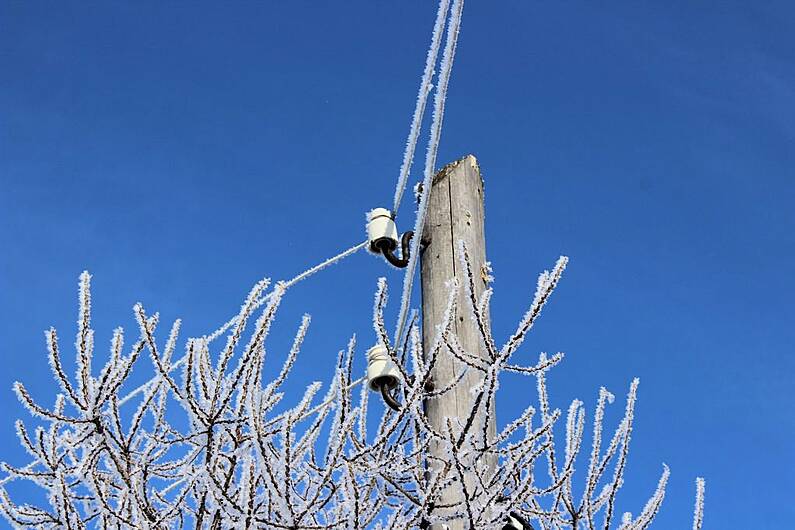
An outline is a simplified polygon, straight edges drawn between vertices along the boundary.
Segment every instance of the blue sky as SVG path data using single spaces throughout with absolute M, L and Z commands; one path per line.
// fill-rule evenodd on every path
M 795 423 L 793 271 L 795 267 L 795 9 L 789 2 L 580 2 L 470 2 L 466 5 L 439 156 L 440 165 L 471 152 L 478 156 L 486 181 L 487 243 L 496 278 L 492 315 L 498 340 L 510 331 L 532 297 L 536 275 L 563 253 L 572 259 L 563 281 L 518 358 L 530 362 L 541 351 L 565 351 L 568 358 L 549 375 L 553 405 L 565 409 L 576 396 L 592 411 L 601 384 L 623 398 L 633 376 L 641 377 L 637 419 L 620 509 L 638 512 L 655 485 L 664 461 L 673 475 L 657 528 L 688 527 L 697 474 L 707 477 L 706 528 L 788 528 L 795 513 Z M 354 2 L 84 3 L 3 2 L 0 8 L 0 351 L 5 369 L 0 373 L 0 456 L 11 463 L 23 463 L 12 421 L 25 413 L 10 391 L 13 380 L 23 380 L 36 398 L 53 399 L 42 331 L 54 324 L 67 346 L 75 329 L 77 275 L 86 268 L 93 273 L 96 342 L 104 348 L 117 324 L 134 330 L 131 305 L 139 300 L 168 320 L 182 316 L 186 335 L 200 335 L 230 317 L 251 285 L 260 277 L 286 278 L 363 238 L 364 212 L 391 200 L 435 11 L 434 2 Z M 369 321 L 376 278 L 386 274 L 392 285 L 391 319 L 397 311 L 400 273 L 362 253 L 291 290 L 270 350 L 284 352 L 304 310 L 315 318 L 291 388 L 329 375 L 335 354 L 356 331 L 364 348 L 372 339 Z M 498 412 L 505 421 L 534 398 L 531 384 L 507 379 Z M 413 207 L 406 200 L 397 222 L 405 230 L 413 224 Z

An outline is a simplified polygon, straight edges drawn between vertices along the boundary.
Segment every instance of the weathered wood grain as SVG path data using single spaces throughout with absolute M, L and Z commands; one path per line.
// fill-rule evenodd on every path
M 469 303 L 465 287 L 466 277 L 461 268 L 458 254 L 459 240 L 463 240 L 467 247 L 475 277 L 475 290 L 478 297 L 486 287 L 486 278 L 481 273 L 486 262 L 484 220 L 484 186 L 477 160 L 471 154 L 444 167 L 433 179 L 423 237 L 425 245 L 421 258 L 423 337 L 425 352 L 429 351 L 445 309 L 449 295 L 448 281 L 456 277 L 460 286 L 455 324 L 456 332 L 464 349 L 471 353 L 487 357 L 477 325 L 469 316 Z M 457 421 L 464 423 L 475 399 L 471 391 L 483 378 L 479 372 L 471 369 L 454 390 L 439 398 L 429 400 L 425 405 L 428 421 L 440 432 L 447 432 L 447 419 L 452 419 L 456 431 L 460 432 Z M 433 372 L 434 386 L 438 389 L 446 386 L 460 375 L 464 367 L 444 348 Z M 461 500 L 460 488 L 454 485 L 442 493 L 441 505 Z M 432 447 L 428 466 L 437 465 L 434 458 L 447 459 L 444 454 L 435 454 Z M 454 521 L 447 525 L 450 530 L 464 529 L 464 521 Z M 493 404 L 488 436 L 493 437 L 495 431 Z M 466 483 L 472 487 L 471 477 L 466 477 Z

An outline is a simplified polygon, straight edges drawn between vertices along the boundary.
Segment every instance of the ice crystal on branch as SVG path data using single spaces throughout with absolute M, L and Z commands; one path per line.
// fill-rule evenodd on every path
M 243 302 L 237 315 L 217 332 L 180 342 L 180 320 L 160 335 L 160 317 L 136 303 L 137 336 L 126 346 L 122 329 L 115 329 L 104 364 L 99 368 L 94 352 L 89 274 L 80 275 L 75 374 L 66 373 L 56 330 L 45 332 L 50 365 L 60 392 L 52 406 L 42 404 L 19 382 L 13 386 L 20 401 L 35 419 L 35 428 L 16 422 L 17 437 L 32 461 L 21 468 L 3 463 L 0 510 L 10 524 L 16 528 L 211 529 L 365 529 L 437 528 L 452 523 L 475 529 L 647 528 L 663 502 L 669 471 L 665 466 L 656 489 L 635 518 L 631 512 L 616 512 L 616 494 L 623 484 L 636 403 L 638 379 L 630 384 L 622 417 L 609 439 L 603 439 L 606 407 L 615 400 L 607 389 L 599 389 L 591 428 L 586 430 L 586 405 L 574 399 L 565 414 L 550 404 L 547 389 L 548 373 L 564 356 L 541 354 L 536 364 L 518 365 L 513 359 L 560 280 L 567 261 L 562 257 L 550 272 L 541 273 L 532 302 L 511 336 L 499 348 L 488 320 L 489 289 L 478 299 L 466 246 L 459 247 L 463 278 L 451 282 L 447 308 L 425 350 L 416 318 L 410 318 L 404 343 L 391 345 L 383 315 L 387 301 L 387 281 L 378 280 L 373 311 L 373 334 L 366 343 L 380 342 L 400 369 L 402 383 L 396 396 L 401 406 L 396 412 L 371 397 L 358 372 L 363 364 L 355 336 L 341 351 L 325 392 L 316 381 L 286 404 L 284 384 L 300 357 L 301 348 L 310 326 L 309 315 L 300 320 L 291 348 L 280 356 L 271 348 L 267 362 L 281 366 L 273 380 L 264 380 L 265 342 L 290 283 L 257 282 Z M 495 432 L 488 427 L 503 375 L 534 377 L 537 397 L 518 418 L 500 420 L 504 426 Z M 474 388 L 468 414 L 432 426 L 425 414 L 425 403 L 446 397 L 471 371 L 482 376 Z M 28 480 L 46 493 L 44 506 L 14 503 L 5 487 L 12 480 Z M 456 333 L 455 321 L 467 315 L 481 335 L 480 351 L 466 351 Z M 451 381 L 432 381 L 432 372 L 442 356 L 454 358 L 459 376 Z M 130 392 L 127 381 L 134 367 L 147 361 L 152 379 Z M 704 481 L 698 478 L 693 529 L 700 529 L 703 516 Z M 580 464 L 585 430 L 592 433 L 590 453 Z M 442 491 L 456 491 L 454 503 L 441 504 Z M 566 438 L 556 440 L 559 421 Z M 458 291 L 464 292 L 465 303 L 458 304 Z

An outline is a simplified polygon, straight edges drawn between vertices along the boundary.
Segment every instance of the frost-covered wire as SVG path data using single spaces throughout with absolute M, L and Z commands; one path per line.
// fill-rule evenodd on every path
M 368 243 L 368 241 L 364 241 L 343 251 L 336 255 L 331 257 L 299 274 L 284 283 L 284 288 L 287 289 L 311 276 L 333 264 L 338 262 L 364 248 Z
M 338 262 L 366 247 L 369 242 L 365 241 L 345 250 L 302 272 L 291 279 L 287 281 L 280 282 L 281 288 L 285 290 L 306 279 L 329 266 Z M 236 315 L 226 322 L 216 330 L 203 338 L 204 341 L 208 343 L 215 340 L 225 333 L 233 326 L 237 324 L 241 315 Z M 149 380 L 135 388 L 119 400 L 119 405 L 123 405 L 140 394 L 156 383 L 156 378 Z M 271 292 L 255 301 L 251 307 L 251 311 L 255 311 L 272 299 L 275 293 Z M 170 365 L 169 373 L 183 366 L 187 359 L 187 354 Z
M 394 343 L 400 344 L 409 310 L 415 270 L 418 260 L 433 175 L 435 170 L 439 142 L 441 135 L 447 92 L 455 54 L 460 27 L 464 1 L 460 0 L 454 0 L 452 5 L 438 82 L 434 98 L 434 108 L 425 163 L 421 197 L 415 222 L 414 233 L 411 243 L 411 256 L 405 271 L 401 303 L 396 327 Z
M 440 0 L 435 21 L 430 45 L 427 53 L 425 66 L 421 80 L 409 133 L 396 187 L 393 203 L 393 214 L 397 214 L 408 179 L 413 160 L 416 147 L 420 132 L 423 117 L 427 103 L 428 96 L 432 88 L 432 79 L 437 61 L 446 17 L 449 7 L 449 0 Z
M 291 279 L 280 283 L 285 290 L 306 279 L 329 266 L 338 262 L 364 248 L 368 245 L 368 241 L 364 241 L 347 249 L 298 274 Z M 237 320 L 237 316 L 235 316 L 215 331 L 206 336 L 207 341 L 211 342 L 225 333 L 229 328 L 235 324 Z M 254 307 L 255 310 L 264 304 L 268 302 L 273 293 L 270 294 L 260 299 Z

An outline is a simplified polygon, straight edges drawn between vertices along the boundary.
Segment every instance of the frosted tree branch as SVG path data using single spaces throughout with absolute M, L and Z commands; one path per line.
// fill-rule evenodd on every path
M 285 384 L 298 363 L 310 323 L 308 314 L 301 319 L 291 346 L 281 355 L 271 347 L 266 361 L 266 342 L 287 289 L 282 281 L 267 293 L 268 280 L 255 283 L 220 342 L 194 337 L 183 342 L 184 355 L 174 363 L 182 323 L 178 320 L 159 338 L 159 316 L 137 303 L 133 309 L 139 337 L 125 351 L 123 330 L 115 330 L 103 365 L 93 353 L 89 275 L 81 274 L 74 379 L 65 372 L 55 329 L 45 332 L 47 350 L 58 394 L 52 405 L 44 405 L 19 382 L 13 386 L 20 401 L 33 417 L 31 426 L 16 422 L 17 436 L 30 461 L 21 465 L 3 464 L 0 486 L 0 513 L 14 528 L 112 528 L 117 530 L 187 528 L 208 530 L 270 528 L 334 529 L 338 528 L 423 529 L 457 520 L 472 528 L 501 529 L 507 524 L 526 524 L 538 529 L 612 528 L 618 491 L 623 485 L 639 381 L 631 382 L 623 416 L 610 439 L 603 442 L 605 410 L 614 396 L 602 387 L 596 399 L 590 450 L 578 487 L 577 465 L 585 435 L 586 404 L 574 399 L 565 414 L 551 406 L 547 389 L 548 374 L 564 357 L 541 354 L 537 363 L 525 367 L 510 363 L 560 279 L 566 258 L 540 277 L 532 305 L 504 346 L 497 350 L 487 319 L 487 306 L 473 296 L 471 268 L 465 246 L 460 246 L 464 286 L 452 281 L 446 310 L 426 351 L 417 325 L 412 319 L 401 359 L 396 356 L 383 324 L 387 284 L 379 279 L 372 313 L 373 333 L 366 343 L 383 342 L 405 377 L 399 391 L 402 408 L 396 412 L 370 398 L 362 376 L 364 357 L 354 336 L 341 351 L 324 393 L 320 382 L 312 382 L 289 404 L 284 398 L 292 392 Z M 506 419 L 496 435 L 487 433 L 482 415 L 499 396 L 500 378 L 534 376 L 538 397 L 518 417 Z M 440 431 L 429 424 L 423 403 L 444 396 L 463 381 L 468 369 L 483 374 L 483 383 L 473 390 L 470 412 L 459 418 L 449 418 Z M 624 530 L 648 528 L 662 504 L 669 473 L 666 466 L 656 489 L 636 517 L 626 511 L 616 526 Z M 464 349 L 453 324 L 464 313 L 477 324 L 488 358 Z M 460 377 L 434 388 L 428 384 L 439 357 L 448 354 L 461 366 Z M 126 391 L 130 374 L 144 350 L 150 358 L 151 382 L 133 395 Z M 15 502 L 9 492 L 16 481 L 29 481 L 45 493 L 39 506 Z M 702 528 L 704 481 L 698 478 L 693 529 Z M 443 490 L 458 489 L 459 501 L 440 503 Z M 264 380 L 266 362 L 277 362 L 272 380 Z M 458 293 L 463 288 L 467 304 L 457 305 Z M 554 439 L 559 427 L 566 433 L 562 441 Z

